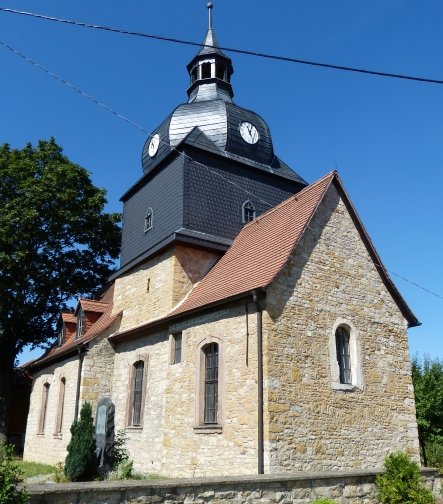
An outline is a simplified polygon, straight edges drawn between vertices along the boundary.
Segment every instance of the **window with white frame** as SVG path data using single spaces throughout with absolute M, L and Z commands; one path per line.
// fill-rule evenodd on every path
M 153 212 L 152 208 L 149 207 L 146 212 L 145 216 L 144 225 L 144 234 L 153 228 Z
M 255 207 L 253 203 L 248 200 L 243 203 L 242 208 L 242 219 L 243 223 L 247 223 L 250 222 L 255 219 L 256 215 Z
M 361 357 L 359 333 L 349 320 L 339 319 L 334 325 L 330 335 L 329 349 L 330 353 L 331 383 L 333 389 L 349 391 L 363 388 L 363 378 L 361 364 Z
M 80 338 L 85 334 L 86 330 L 86 316 L 84 311 L 83 308 L 80 308 L 77 317 L 76 335 L 76 339 Z

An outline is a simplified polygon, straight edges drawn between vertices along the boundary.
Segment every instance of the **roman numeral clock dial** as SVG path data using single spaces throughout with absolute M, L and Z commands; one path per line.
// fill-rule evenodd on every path
M 255 126 L 249 122 L 245 121 L 240 124 L 239 129 L 241 135 L 244 141 L 245 141 L 250 144 L 254 144 L 258 142 L 259 138 L 259 134 Z

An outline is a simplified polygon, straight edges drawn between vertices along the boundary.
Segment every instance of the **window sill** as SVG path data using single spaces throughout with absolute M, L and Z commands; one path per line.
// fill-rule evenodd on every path
M 53 436 L 54 439 L 62 439 L 62 434 L 60 433 L 54 433 Z
M 141 432 L 143 431 L 143 427 L 141 426 L 126 426 L 125 429 L 126 431 L 137 432 Z
M 354 392 L 362 390 L 360 389 L 362 388 L 357 385 L 353 384 L 345 384 L 334 382 L 331 383 L 331 388 L 334 390 L 349 392 Z
M 213 425 L 207 425 L 195 426 L 193 429 L 194 433 L 199 434 L 206 434 L 221 433 L 223 429 L 221 425 L 215 424 L 211 424 Z

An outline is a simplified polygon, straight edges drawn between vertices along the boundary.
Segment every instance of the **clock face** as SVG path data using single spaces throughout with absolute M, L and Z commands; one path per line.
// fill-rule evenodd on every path
M 240 123 L 239 130 L 242 137 L 246 142 L 250 144 L 254 144 L 258 142 L 259 138 L 259 134 L 255 126 L 249 122 L 244 122 Z
M 159 147 L 160 139 L 159 134 L 155 134 L 151 139 L 149 144 L 148 151 L 150 157 L 154 157 L 157 152 Z

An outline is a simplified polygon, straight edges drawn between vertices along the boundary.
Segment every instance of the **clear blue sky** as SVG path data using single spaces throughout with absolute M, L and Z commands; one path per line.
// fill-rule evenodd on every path
M 336 167 L 388 270 L 393 271 L 443 296 L 443 197 L 443 86 L 359 75 L 231 54 L 235 71 L 232 79 L 236 103 L 260 113 L 270 126 L 276 153 L 310 182 Z M 214 0 L 214 26 L 220 45 L 357 67 L 443 79 L 441 56 L 443 45 L 443 1 L 434 0 L 424 3 L 408 0 L 322 0 L 314 1 Z M 0 39 L 130 118 L 152 131 L 174 107 L 186 100 L 188 77 L 185 66 L 196 52 L 196 48 L 85 29 L 0 13 Z M 121 211 L 120 196 L 141 174 L 140 157 L 145 135 L 29 65 L 0 46 L 1 88 L 0 141 L 22 148 L 26 142 L 54 136 L 70 158 L 90 171 L 95 184 L 108 190 L 109 211 Z M 117 1 L 3 0 L 1 6 L 200 42 L 205 34 L 207 14 L 204 0 L 135 0 Z M 443 301 L 394 276 L 393 279 L 423 325 L 410 331 L 410 351 L 442 358 Z

